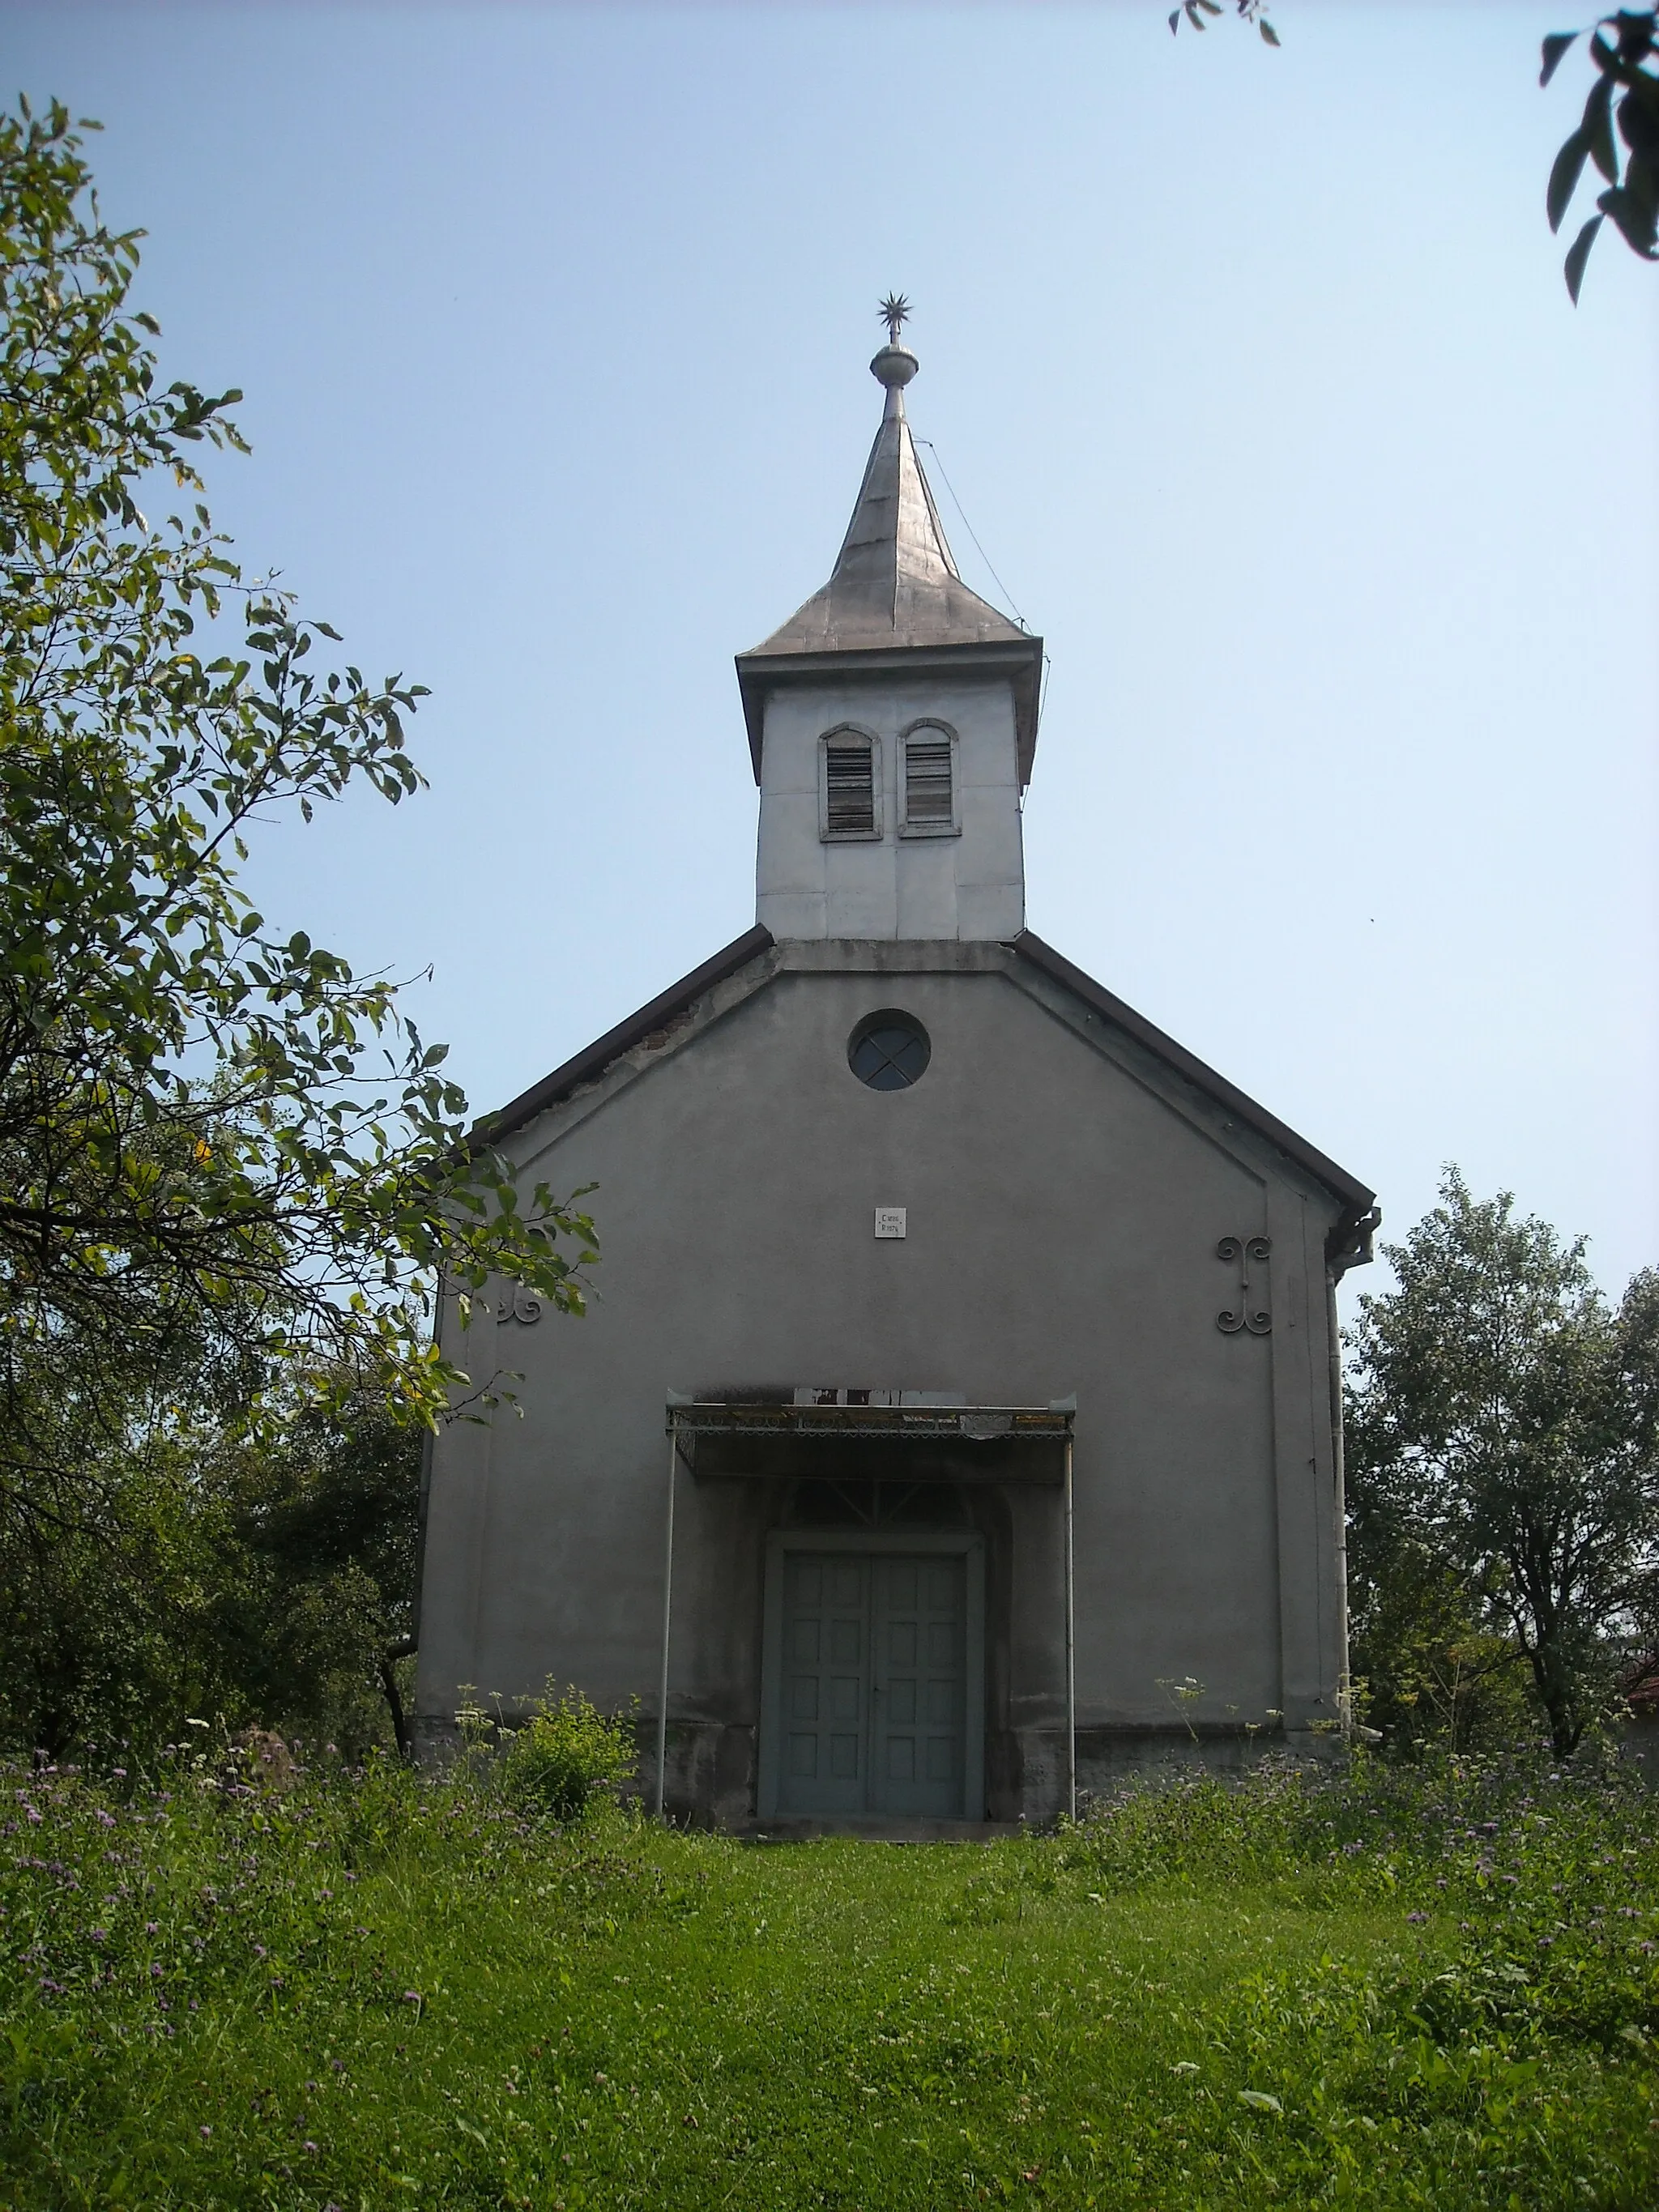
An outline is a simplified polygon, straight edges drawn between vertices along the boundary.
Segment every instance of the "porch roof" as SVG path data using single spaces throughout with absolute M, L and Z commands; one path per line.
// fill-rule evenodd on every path
M 832 1478 L 838 1475 L 911 1481 L 1061 1481 L 1066 1447 L 1073 1431 L 1074 1401 L 1054 1401 L 1046 1406 L 830 1405 L 679 1399 L 671 1395 L 666 1409 L 668 1428 L 685 1463 L 698 1475 L 759 1478 Z

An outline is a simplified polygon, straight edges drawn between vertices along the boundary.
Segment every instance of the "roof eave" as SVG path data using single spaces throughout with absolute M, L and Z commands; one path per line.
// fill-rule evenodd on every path
M 757 786 L 761 781 L 765 698 L 771 688 L 836 677 L 946 672 L 967 668 L 991 672 L 1007 672 L 1012 681 L 1020 786 L 1025 787 L 1032 773 L 1038 726 L 1043 653 L 1043 639 L 1030 635 L 1015 639 L 930 644 L 924 643 L 804 653 L 769 653 L 762 648 L 736 656 L 735 662 Z
M 653 1034 L 717 984 L 772 948 L 775 941 L 769 931 L 757 924 L 496 1112 L 481 1118 L 468 1138 L 469 1149 L 475 1151 L 518 1130 L 582 1085 L 596 1079 L 616 1061 Z
M 1079 968 L 1029 930 L 1012 941 L 1012 950 L 1069 989 L 1209 1098 L 1267 1141 L 1342 1204 L 1345 1222 L 1358 1224 L 1375 1206 L 1376 1193 Z

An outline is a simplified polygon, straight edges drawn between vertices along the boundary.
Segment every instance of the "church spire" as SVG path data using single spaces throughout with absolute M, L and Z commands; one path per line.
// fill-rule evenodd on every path
M 900 647 L 932 647 L 1024 641 L 1026 634 L 962 583 L 906 418 L 903 392 L 920 368 L 916 356 L 899 338 L 910 307 L 904 296 L 890 295 L 878 310 L 890 335 L 869 366 L 886 393 L 884 412 L 847 532 L 830 580 L 780 629 L 743 659 Z

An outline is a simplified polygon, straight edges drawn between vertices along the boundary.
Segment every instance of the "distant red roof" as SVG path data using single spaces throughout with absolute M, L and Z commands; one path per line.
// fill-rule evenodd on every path
M 1645 1717 L 1659 1714 L 1659 1653 L 1650 1653 L 1627 1669 L 1620 1684 L 1623 1696 L 1633 1711 Z

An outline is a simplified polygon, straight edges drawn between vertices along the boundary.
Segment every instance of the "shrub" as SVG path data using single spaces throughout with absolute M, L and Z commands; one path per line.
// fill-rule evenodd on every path
M 574 1685 L 556 1692 L 550 1680 L 544 1693 L 532 1703 L 530 1718 L 509 1732 L 505 1746 L 495 1753 L 495 1771 L 502 1792 L 517 1809 L 567 1823 L 580 1820 L 599 1796 L 617 1796 L 635 1771 L 637 1759 L 632 1714 L 606 1717 Z

